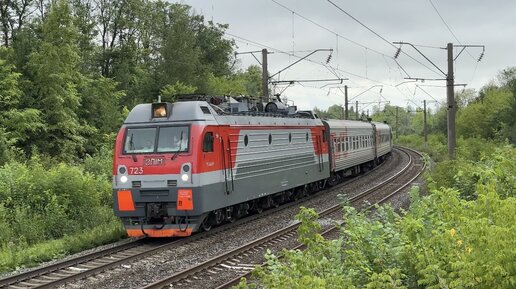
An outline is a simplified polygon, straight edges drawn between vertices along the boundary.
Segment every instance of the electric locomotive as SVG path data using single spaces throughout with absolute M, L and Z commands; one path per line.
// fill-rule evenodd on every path
M 129 236 L 171 237 L 178 236 L 188 236 L 197 231 L 208 230 L 214 225 L 232 221 L 253 211 L 258 212 L 338 183 L 344 177 L 357 174 L 373 166 L 390 154 L 392 147 L 390 127 L 386 124 L 359 121 L 321 120 L 314 113 L 307 111 L 298 111 L 283 104 L 280 99 L 267 104 L 263 112 L 255 112 L 258 105 L 245 98 L 192 97 L 173 103 L 138 104 L 129 114 L 116 138 L 113 172 L 113 193 L 115 214 L 120 217 Z
M 280 101 L 268 103 L 265 109 L 268 113 L 251 112 L 250 104 L 245 99 L 239 102 L 232 98 L 222 104 L 227 104 L 226 112 L 212 103 L 219 103 L 216 98 L 165 103 L 141 104 L 132 109 L 117 135 L 114 154 L 113 180 L 114 213 L 121 218 L 129 236 L 171 237 L 176 236 L 187 236 L 199 230 L 209 230 L 211 226 L 236 219 L 252 211 L 259 212 L 292 197 L 302 196 L 306 191 L 308 185 L 315 189 L 324 187 L 324 181 L 329 175 L 329 148 L 327 144 L 329 133 L 321 120 L 309 112 L 298 113 L 291 109 L 278 114 L 285 107 Z

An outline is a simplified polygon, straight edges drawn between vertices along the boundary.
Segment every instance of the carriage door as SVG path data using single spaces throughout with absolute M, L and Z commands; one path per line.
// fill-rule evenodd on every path
M 221 162 L 221 166 L 222 176 L 224 181 L 224 185 L 226 194 L 232 193 L 234 189 L 234 177 L 232 168 L 233 166 L 235 155 L 236 150 L 235 146 L 238 142 L 234 142 L 231 136 L 231 131 L 230 127 L 220 127 L 220 137 L 218 141 L 220 146 L 218 155 L 220 156 Z
M 219 156 L 216 152 L 219 145 L 217 144 L 216 140 L 219 135 L 218 129 L 215 127 L 211 127 L 209 126 L 205 128 L 202 137 L 201 148 L 201 152 L 202 156 L 201 161 L 202 172 L 206 173 L 207 172 L 211 172 L 216 171 L 221 169 L 220 165 L 221 161 Z
M 373 130 L 373 138 L 374 156 L 376 161 L 377 156 L 378 152 L 377 154 L 379 139 L 379 135 L 377 130 L 375 124 L 372 124 Z

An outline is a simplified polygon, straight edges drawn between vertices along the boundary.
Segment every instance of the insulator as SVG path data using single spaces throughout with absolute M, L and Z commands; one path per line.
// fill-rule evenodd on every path
M 482 52 L 477 61 L 478 62 L 480 62 L 484 55 L 484 52 Z
M 397 59 L 401 51 L 401 47 L 399 47 L 396 52 L 394 58 L 395 59 Z

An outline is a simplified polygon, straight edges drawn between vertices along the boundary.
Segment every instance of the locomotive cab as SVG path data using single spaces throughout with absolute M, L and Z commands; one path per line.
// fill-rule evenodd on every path
M 187 236 L 196 228 L 188 224 L 195 223 L 193 219 L 202 217 L 202 210 L 201 206 L 194 207 L 194 191 L 198 190 L 199 183 L 192 178 L 192 174 L 196 172 L 196 167 L 195 159 L 201 149 L 200 137 L 206 124 L 214 121 L 206 102 L 181 102 L 179 103 L 164 103 L 142 104 L 135 107 L 128 116 L 117 136 L 115 147 L 113 178 L 113 185 L 114 209 L 117 216 L 121 217 L 129 236 Z

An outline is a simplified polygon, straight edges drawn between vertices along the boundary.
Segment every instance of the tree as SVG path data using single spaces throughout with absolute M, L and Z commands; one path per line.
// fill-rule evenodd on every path
M 344 109 L 342 105 L 341 105 L 336 104 L 329 107 L 327 112 L 330 119 L 344 119 Z
M 11 40 L 16 36 L 17 32 L 21 30 L 25 23 L 26 19 L 30 14 L 31 7 L 34 3 L 34 0 L 4 0 L 0 2 L 0 31 L 2 31 L 2 37 L 3 43 L 6 47 L 10 46 Z
M 495 139 L 501 141 L 507 139 L 512 143 L 516 143 L 516 121 L 514 115 L 516 115 L 516 67 L 503 70 L 497 77 L 499 85 L 492 83 L 483 88 L 480 92 L 478 97 L 468 102 L 468 105 L 458 111 L 457 122 L 457 128 L 458 134 L 467 137 L 478 137 L 486 139 Z
M 30 108 L 18 109 L 22 93 L 19 86 L 20 73 L 15 72 L 15 66 L 7 62 L 6 56 L 11 54 L 12 50 L 0 47 L 0 123 L 3 125 L 0 128 L 0 166 L 13 157 L 13 153 L 18 154 L 16 146 L 20 147 L 28 141 L 30 135 L 44 131 L 45 127 L 40 117 L 40 110 Z
M 193 18 L 196 25 L 196 46 L 200 48 L 200 61 L 205 65 L 207 70 L 211 72 L 216 76 L 229 76 L 232 71 L 229 65 L 232 60 L 232 55 L 233 47 L 235 44 L 233 40 L 224 39 L 224 32 L 230 26 L 219 24 L 215 24 L 210 20 L 207 25 L 203 25 L 204 19 L 202 16 L 197 16 Z
M 33 74 L 32 84 L 34 95 L 35 107 L 39 109 L 47 126 L 46 134 L 33 139 L 40 149 L 47 154 L 67 160 L 71 160 L 83 154 L 83 146 L 85 142 L 85 135 L 91 132 L 91 128 L 80 122 L 77 114 L 79 109 L 81 100 L 78 91 L 78 84 L 83 81 L 82 76 L 79 72 L 80 60 L 77 44 L 78 32 L 73 23 L 73 19 L 69 5 L 66 0 L 58 0 L 51 8 L 41 26 L 42 32 L 42 45 L 30 55 L 28 66 Z

